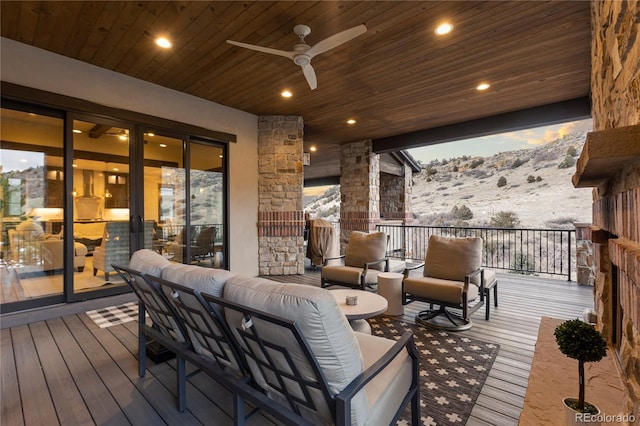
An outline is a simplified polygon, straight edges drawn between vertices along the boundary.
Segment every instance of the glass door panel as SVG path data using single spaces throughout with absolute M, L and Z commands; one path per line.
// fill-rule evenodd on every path
M 130 257 L 130 238 L 131 234 L 129 200 L 129 129 L 109 124 L 78 120 L 74 120 L 73 125 L 73 181 L 74 209 L 72 234 L 76 245 L 87 251 L 85 272 L 74 275 L 73 293 L 81 293 L 98 290 L 107 285 L 123 286 L 123 282 L 110 265 L 114 264 L 127 265 Z
M 64 184 L 63 157 L 64 123 L 62 119 L 39 114 L 1 108 L 0 157 L 0 278 L 3 290 L 0 294 L 0 304 L 20 302 L 63 294 L 63 281 L 64 254 L 62 237 L 60 233 L 64 210 Z
M 224 147 L 208 143 L 192 142 L 190 146 L 190 223 L 192 231 L 192 243 L 190 253 L 190 262 L 203 266 L 219 268 L 225 268 L 224 226 L 225 220 L 225 201 L 224 190 L 225 186 L 224 157 Z
M 163 255 L 172 261 L 181 263 L 185 260 L 187 243 L 185 210 L 186 188 L 184 161 L 184 140 L 163 136 L 151 131 L 144 133 L 144 215 L 145 226 L 152 226 L 151 240 L 145 235 L 144 244 L 146 248 L 152 249 Z

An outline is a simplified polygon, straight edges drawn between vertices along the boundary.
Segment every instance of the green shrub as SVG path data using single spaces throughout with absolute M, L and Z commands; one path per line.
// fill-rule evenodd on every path
M 507 179 L 503 176 L 501 176 L 498 181 L 497 184 L 498 187 L 503 187 L 507 185 Z
M 474 169 L 476 168 L 484 163 L 484 159 L 480 158 L 481 159 L 476 159 L 472 161 L 469 167 L 472 169 Z
M 473 218 L 473 214 L 471 210 L 468 206 L 464 205 L 460 206 L 459 208 L 456 204 L 451 211 L 452 215 L 457 219 L 462 220 L 469 220 Z
M 569 148 L 568 146 L 567 153 L 565 153 L 569 156 L 575 157 L 577 155 L 577 151 L 575 147 L 574 146 L 570 146 Z
M 517 226 L 520 222 L 520 221 L 516 213 L 512 212 L 505 211 L 501 211 L 492 216 L 490 220 L 491 226 L 495 227 L 504 228 L 513 228 Z
M 573 167 L 575 165 L 575 161 L 573 157 L 569 155 L 567 155 L 564 159 L 557 167 L 561 169 Z
M 514 169 L 520 166 L 526 162 L 526 161 L 521 160 L 520 158 L 515 158 L 517 159 L 511 164 L 510 168 L 513 169 Z
M 533 183 L 537 180 L 536 179 L 533 175 L 529 175 L 527 178 L 527 182 L 529 183 Z
M 535 269 L 535 265 L 531 258 L 527 253 L 517 252 L 514 256 L 511 266 L 511 270 L 516 273 L 526 275 L 532 274 Z
M 539 182 L 543 180 L 541 176 L 537 176 L 536 178 L 536 182 Z

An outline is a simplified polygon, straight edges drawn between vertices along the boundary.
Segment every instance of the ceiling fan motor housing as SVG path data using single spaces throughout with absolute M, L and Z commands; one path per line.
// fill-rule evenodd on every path
M 308 55 L 304 54 L 301 54 L 294 56 L 293 60 L 296 65 L 303 66 L 307 65 L 310 63 L 311 59 Z

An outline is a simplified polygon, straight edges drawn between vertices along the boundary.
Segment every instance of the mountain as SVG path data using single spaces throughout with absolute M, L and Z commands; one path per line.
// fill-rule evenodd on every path
M 550 143 L 533 148 L 502 152 L 488 157 L 462 157 L 434 161 L 422 166 L 422 171 L 413 175 L 412 206 L 415 219 L 413 225 L 507 226 L 512 225 L 528 228 L 571 228 L 574 222 L 591 222 L 592 192 L 590 188 L 575 189 L 570 181 L 575 169 L 575 164 L 585 140 L 586 131 L 566 135 Z M 321 217 L 337 221 L 340 202 L 339 186 L 334 186 L 319 196 L 305 200 L 305 211 L 309 211 L 313 217 Z

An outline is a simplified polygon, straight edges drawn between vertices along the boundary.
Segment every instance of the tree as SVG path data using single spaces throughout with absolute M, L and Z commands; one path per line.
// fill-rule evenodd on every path
M 573 167 L 575 165 L 575 161 L 573 157 L 569 155 L 567 155 L 564 159 L 557 167 L 561 169 Z
M 456 206 L 454 206 L 451 212 L 455 219 L 464 220 L 469 220 L 473 218 L 473 214 L 471 210 L 468 206 L 464 205 L 460 207 Z
M 496 227 L 509 228 L 513 228 L 518 225 L 520 221 L 516 213 L 512 212 L 505 211 L 501 211 L 492 216 L 490 220 L 491 226 Z
M 507 179 L 503 176 L 501 176 L 498 181 L 497 185 L 498 187 L 502 187 L 507 185 Z
M 555 330 L 554 333 L 560 351 L 565 355 L 570 358 L 578 360 L 579 388 L 578 407 L 573 407 L 576 411 L 585 412 L 585 382 L 584 363 L 591 362 L 597 362 L 606 356 L 606 342 L 600 332 L 596 330 L 593 326 L 577 318 L 575 319 L 566 321 L 558 326 Z M 588 411 L 592 414 L 596 414 L 597 412 Z

